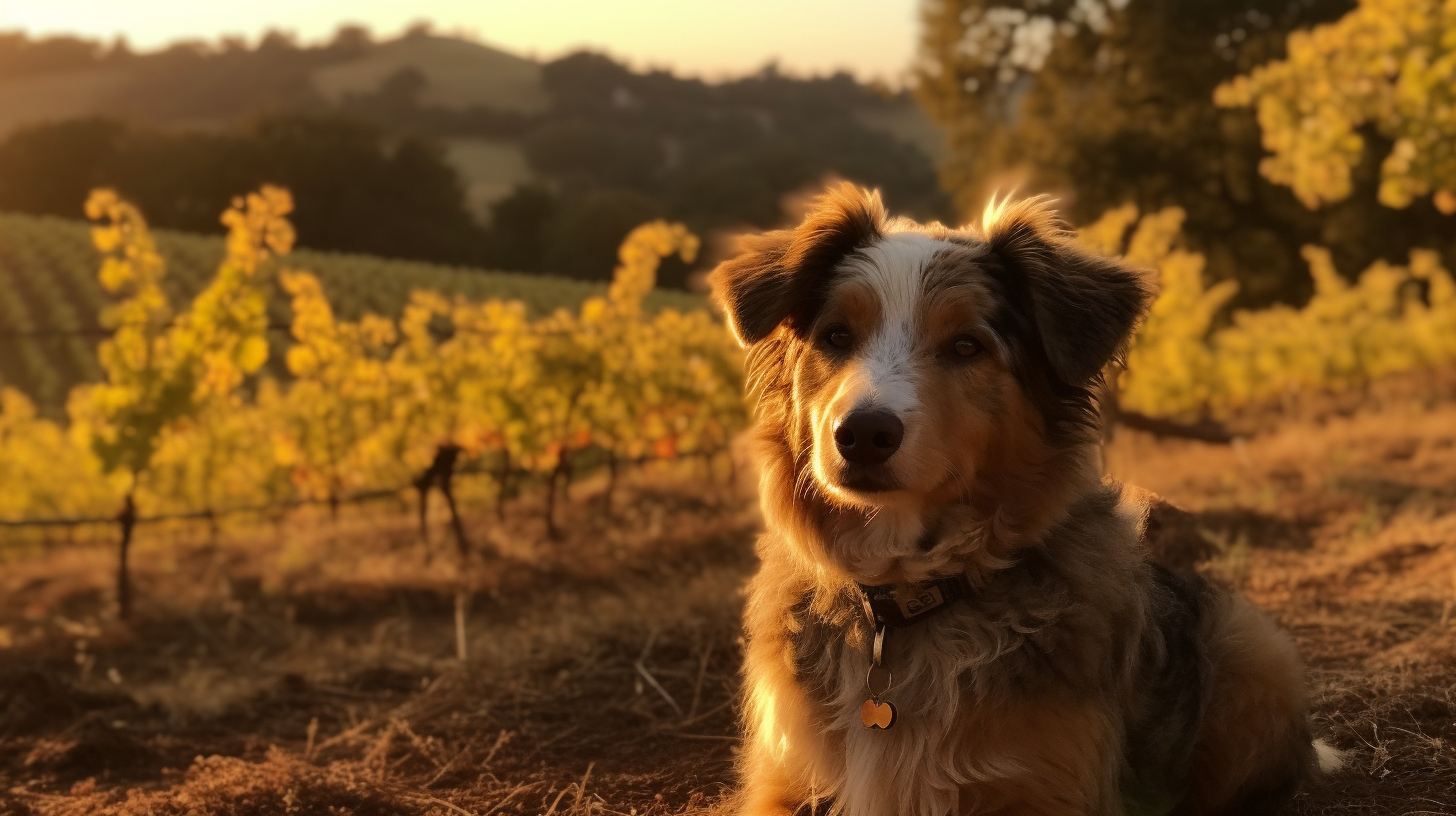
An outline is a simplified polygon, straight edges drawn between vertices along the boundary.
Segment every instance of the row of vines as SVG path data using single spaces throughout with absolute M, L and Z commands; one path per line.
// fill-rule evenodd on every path
M 44 414 L 60 415 L 71 387 L 102 378 L 95 347 L 98 339 L 110 333 L 95 320 L 112 298 L 96 277 L 95 249 L 86 223 L 47 216 L 0 213 L 0 339 L 9 353 L 0 356 L 0 384 L 26 392 Z M 584 281 L 472 269 L 346 253 L 297 250 L 289 254 L 289 265 L 313 272 L 328 293 L 331 306 L 340 317 L 354 320 L 369 312 L 398 318 L 414 289 L 428 289 L 473 300 L 499 299 L 523 302 L 531 316 L 542 316 L 562 307 L 572 307 L 601 291 L 598 285 Z M 224 242 L 217 237 L 154 229 L 151 234 L 167 266 L 160 286 L 174 304 L 190 302 L 213 278 Z M 656 290 L 644 300 L 651 307 L 698 308 L 702 301 L 687 292 Z M 290 317 L 287 297 L 272 297 L 268 306 L 273 341 L 286 340 Z M 276 354 L 264 372 L 286 377 L 281 355 Z
M 1186 421 L 1221 418 L 1251 406 L 1297 402 L 1303 395 L 1362 390 L 1386 375 L 1440 369 L 1456 364 L 1456 282 L 1435 251 L 1415 249 L 1405 265 L 1377 261 L 1350 282 L 1336 270 L 1327 249 L 1307 245 L 1303 252 L 1316 287 L 1312 299 L 1300 308 L 1280 304 L 1263 310 L 1226 312 L 1225 306 L 1238 290 L 1235 281 L 1206 282 L 1203 256 L 1178 245 L 1184 213 L 1175 207 L 1142 216 L 1130 205 L 1109 212 L 1081 232 L 1082 243 L 1097 252 L 1124 256 L 1135 266 L 1156 271 L 1160 293 L 1129 351 L 1126 368 L 1117 378 L 1120 407 L 1147 415 Z
M 113 297 L 100 318 L 111 333 L 96 352 L 102 377 L 69 391 L 66 426 L 47 419 L 18 389 L 0 389 L 0 520 L 111 517 L 117 513 L 148 516 L 276 505 L 303 500 L 330 502 L 441 477 L 440 468 L 473 465 L 498 476 L 502 494 L 512 474 L 542 474 L 553 486 L 582 457 L 613 469 L 621 461 L 721 450 L 743 424 L 738 350 L 706 310 L 643 309 L 663 256 L 694 257 L 698 241 L 681 226 L 656 221 L 636 229 L 624 242 L 614 280 L 606 294 L 536 317 L 521 300 L 452 298 L 424 289 L 409 294 L 398 319 L 366 312 L 353 320 L 340 318 L 316 275 L 295 267 L 289 195 L 274 187 L 237 201 L 222 219 L 229 230 L 222 262 L 186 308 L 175 308 L 165 279 L 169 267 L 139 211 L 105 190 L 87 203 L 95 246 L 104 256 L 98 280 Z M 286 302 L 290 340 L 281 356 L 268 341 L 277 299 Z M 268 375 L 282 363 L 287 377 Z
M 744 424 L 738 350 L 707 309 L 644 309 L 662 257 L 693 258 L 699 243 L 681 226 L 654 221 L 628 236 L 608 292 L 542 315 L 517 298 L 474 299 L 413 290 L 396 318 L 365 311 L 343 319 L 315 274 L 296 268 L 288 193 L 268 187 L 237 202 L 222 218 L 229 231 L 221 265 L 185 308 L 175 309 L 167 262 L 138 210 L 108 191 L 98 191 L 87 204 L 95 247 L 104 255 L 98 281 L 110 295 L 101 320 L 111 333 L 95 355 L 100 376 L 69 391 L 66 426 L 48 419 L 17 389 L 0 389 L 0 520 L 113 516 L 121 506 L 150 516 L 343 498 L 408 484 L 441 469 L 471 466 L 495 474 L 502 497 L 513 473 L 538 474 L 553 498 L 558 479 L 583 459 L 612 470 L 622 461 L 722 450 Z M 1122 407 L 1149 415 L 1194 421 L 1301 391 L 1356 389 L 1385 374 L 1444 366 L 1456 361 L 1456 285 L 1433 253 L 1413 252 L 1409 265 L 1376 264 L 1349 284 L 1318 247 L 1307 250 L 1317 294 L 1305 307 L 1222 314 L 1234 284 L 1205 284 L 1202 257 L 1178 247 L 1182 212 L 1172 209 L 1144 216 L 1129 206 L 1109 213 L 1081 233 L 1087 247 L 1157 270 L 1162 290 L 1118 380 Z M 291 340 L 280 356 L 268 334 L 283 313 Z

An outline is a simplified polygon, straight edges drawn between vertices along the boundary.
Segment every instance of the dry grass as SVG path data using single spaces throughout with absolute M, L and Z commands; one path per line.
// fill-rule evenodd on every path
M 1348 753 L 1346 767 L 1324 785 L 1299 797 L 1292 814 L 1456 814 L 1456 528 L 1456 405 L 1411 402 L 1348 415 L 1333 414 L 1254 437 L 1231 449 L 1126 437 L 1108 452 L 1109 469 L 1121 478 L 1151 488 L 1191 511 L 1214 556 L 1201 568 L 1237 585 L 1293 632 L 1310 667 L 1318 731 Z
M 109 553 L 105 548 L 60 547 L 0 566 L 0 761 L 0 814 L 355 814 L 676 813 L 708 809 L 731 781 L 741 583 L 754 566 L 750 546 L 757 520 L 746 492 L 706 483 L 696 464 L 638 478 L 609 518 L 593 501 L 577 500 L 566 540 L 547 541 L 528 502 L 502 524 L 483 512 L 470 526 L 484 552 L 471 565 L 470 662 L 453 659 L 452 600 L 457 578 L 441 532 L 427 561 L 406 516 L 388 507 L 332 525 L 325 517 L 298 517 L 279 528 L 227 530 L 214 547 L 194 532 L 149 532 L 136 555 L 142 601 L 136 621 L 124 626 L 108 618 Z M 1349 753 L 1346 768 L 1291 807 L 1292 814 L 1450 814 L 1456 805 L 1456 404 L 1403 404 L 1276 427 L 1232 449 L 1121 435 L 1107 455 L 1113 474 L 1158 491 L 1192 511 L 1185 528 L 1213 554 L 1200 568 L 1239 585 L 1293 631 L 1310 663 L 1319 731 Z

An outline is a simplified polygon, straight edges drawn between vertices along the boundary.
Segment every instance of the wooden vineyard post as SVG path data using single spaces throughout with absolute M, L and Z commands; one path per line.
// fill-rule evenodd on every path
M 501 453 L 502 457 L 500 468 L 497 475 L 498 492 L 496 498 L 496 514 L 499 521 L 505 521 L 505 504 L 510 490 L 511 462 L 509 450 L 503 446 Z
M 461 449 L 458 445 L 448 444 L 437 448 L 436 461 L 432 467 L 435 471 L 435 481 L 446 502 L 450 515 L 452 527 L 456 540 L 462 571 L 462 575 L 470 549 L 470 545 L 453 494 L 453 471 Z
M 418 498 L 418 511 L 417 515 L 419 535 L 426 554 L 426 562 L 431 561 L 433 556 L 427 521 L 427 514 L 429 491 L 433 481 L 434 473 L 433 466 L 421 473 L 414 482 Z
M 468 659 L 468 653 L 466 633 L 466 621 L 469 601 L 468 592 L 463 586 L 456 593 L 454 610 L 455 614 L 455 627 L 457 659 L 463 663 Z
M 454 603 L 457 659 L 464 663 L 468 658 L 468 640 L 466 634 L 466 623 L 470 597 L 468 577 L 468 563 L 471 547 L 453 493 L 453 477 L 455 465 L 462 450 L 458 445 L 448 443 L 438 446 L 435 457 L 428 471 L 421 477 L 420 482 L 425 485 L 421 492 L 422 506 L 431 482 L 438 488 L 446 502 L 457 547 L 458 584 Z M 423 514 L 420 520 L 423 526 Z
M 608 514 L 612 513 L 612 502 L 618 479 L 619 471 L 618 459 L 614 450 L 609 450 L 607 455 L 608 481 L 603 496 L 604 512 Z
M 545 518 L 548 537 L 554 540 L 561 538 L 561 531 L 556 525 L 556 511 L 558 495 L 558 489 L 564 499 L 569 484 L 571 472 L 567 450 L 563 450 L 558 458 L 558 462 L 549 475 L 547 483 L 545 510 Z
M 129 618 L 131 611 L 131 591 L 129 579 L 128 564 L 129 549 L 137 517 L 133 495 L 129 493 L 125 497 L 123 507 L 117 517 L 121 530 L 117 576 L 117 586 L 118 614 L 120 619 L 125 620 Z

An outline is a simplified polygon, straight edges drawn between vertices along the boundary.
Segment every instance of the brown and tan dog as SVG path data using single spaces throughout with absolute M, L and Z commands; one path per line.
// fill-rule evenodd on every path
M 1076 248 L 1055 213 L 1040 199 L 993 204 L 979 230 L 888 218 L 877 195 L 845 184 L 826 193 L 798 228 L 756 236 L 711 275 L 714 293 L 747 353 L 747 380 L 756 408 L 762 503 L 769 528 L 758 546 L 763 567 L 750 585 L 746 613 L 746 735 L 736 807 L 747 814 L 786 814 L 815 803 L 848 816 L 891 814 L 1250 814 L 1274 812 L 1331 751 L 1311 743 L 1301 664 L 1290 640 L 1245 600 L 1150 562 L 1139 540 L 1145 507 L 1099 477 L 1096 389 L 1103 367 L 1122 350 L 1151 297 L 1144 275 Z

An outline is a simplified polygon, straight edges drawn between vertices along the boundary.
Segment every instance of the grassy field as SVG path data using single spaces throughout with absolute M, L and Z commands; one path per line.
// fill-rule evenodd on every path
M 609 514 L 597 504 L 601 482 L 574 484 L 564 540 L 548 540 L 529 492 L 502 519 L 466 498 L 468 530 L 481 554 L 470 561 L 469 661 L 455 660 L 452 602 L 458 574 L 441 527 L 432 550 L 419 542 L 407 506 L 381 506 L 329 519 L 303 513 L 266 524 L 223 529 L 215 541 L 197 528 L 143 528 L 134 561 L 140 598 L 135 622 L 123 626 L 110 616 L 110 530 L 9 554 L 0 582 L 0 814 L 266 814 L 285 802 L 299 814 L 681 813 L 708 810 L 732 782 L 741 585 L 755 567 L 750 545 L 760 524 L 745 471 L 731 487 L 722 461 L 709 479 L 700 461 L 638 471 Z M 1112 475 L 1159 492 L 1192 514 L 1157 534 L 1164 552 L 1203 550 L 1199 570 L 1240 587 L 1291 630 L 1310 666 L 1318 732 L 1349 753 L 1346 767 L 1321 787 L 1300 795 L 1290 814 L 1450 814 L 1456 805 L 1456 401 L 1393 395 L 1357 410 L 1337 404 L 1298 420 L 1249 419 L 1250 438 L 1234 447 L 1161 441 L 1124 430 L 1106 453 Z
M 99 311 L 112 300 L 96 279 L 100 258 L 92 247 L 88 225 L 78 221 L 0 212 L 0 341 L 14 352 L 0 355 L 0 386 L 18 387 L 47 409 L 58 409 L 72 385 L 100 377 L 94 351 L 103 334 L 97 333 Z M 605 292 L 606 285 L 561 278 L 471 269 L 353 254 L 299 251 L 289 256 L 287 267 L 315 272 L 339 317 L 352 320 L 367 312 L 396 317 L 413 289 L 429 289 L 474 300 L 497 298 L 522 301 L 538 317 L 560 307 L 575 308 L 587 297 Z M 160 230 L 154 233 L 168 269 L 163 283 L 175 308 L 184 308 L 214 274 L 223 254 L 223 238 Z M 648 307 L 703 308 L 706 301 L 700 296 L 677 290 L 659 290 L 648 295 Z M 283 326 L 289 322 L 288 298 L 279 292 L 272 300 L 273 324 Z M 288 334 L 279 331 L 274 356 L 279 359 Z

